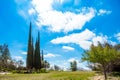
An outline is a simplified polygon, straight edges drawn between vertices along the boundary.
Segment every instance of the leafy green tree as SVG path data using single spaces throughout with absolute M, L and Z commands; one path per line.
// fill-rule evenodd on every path
M 50 67 L 49 61 L 48 63 L 45 59 L 44 63 L 44 67 L 45 69 Z
M 88 61 L 92 63 L 97 63 L 101 65 L 102 67 L 103 72 L 105 77 L 105 80 L 107 80 L 107 73 L 109 66 L 111 66 L 112 63 L 117 59 L 119 54 L 117 50 L 113 48 L 110 44 L 106 43 L 102 45 L 99 41 L 98 44 L 98 46 L 94 46 L 93 44 L 91 45 L 90 50 L 85 51 L 84 55 L 83 53 L 83 57 L 82 60 L 84 61 Z
M 24 62 L 21 60 L 19 60 L 17 61 L 18 65 L 19 68 L 23 66 Z
M 70 66 L 72 71 L 76 71 L 77 69 L 77 62 L 75 60 L 72 62 L 70 62 Z
M 10 52 L 7 44 L 3 44 L 5 45 L 0 45 L 0 69 L 8 69 L 9 67 L 9 66 L 11 59 Z
M 55 71 L 59 71 L 60 69 L 60 67 L 56 65 L 54 65 L 54 69 Z

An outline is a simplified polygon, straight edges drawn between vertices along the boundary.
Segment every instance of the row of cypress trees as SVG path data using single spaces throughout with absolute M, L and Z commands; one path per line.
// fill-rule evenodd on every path
M 42 52 L 42 56 L 40 53 L 40 35 L 38 31 L 38 38 L 36 39 L 35 48 L 34 46 L 32 34 L 32 25 L 30 21 L 29 37 L 28 40 L 28 49 L 27 54 L 27 58 L 26 62 L 27 60 L 26 64 L 28 69 L 32 69 L 35 68 L 36 70 L 40 69 L 44 67 L 43 65 L 45 65 L 41 62 L 44 62 L 43 51 Z

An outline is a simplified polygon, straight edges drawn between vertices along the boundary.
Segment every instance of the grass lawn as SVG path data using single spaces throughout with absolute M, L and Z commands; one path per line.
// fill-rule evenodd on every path
M 86 72 L 80 71 L 82 72 L 53 72 L 47 73 L 33 74 L 12 74 L 0 75 L 0 80 L 90 80 L 88 78 L 95 75 L 95 73 L 93 72 Z

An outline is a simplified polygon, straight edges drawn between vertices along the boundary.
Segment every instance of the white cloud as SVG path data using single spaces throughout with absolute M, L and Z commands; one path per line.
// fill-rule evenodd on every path
M 76 58 L 71 58 L 67 61 L 70 62 L 77 61 Z
M 49 53 L 43 56 L 46 58 L 52 58 L 60 56 L 61 55 Z
M 107 39 L 109 38 L 106 36 L 100 35 L 102 36 L 96 36 L 96 34 L 91 31 L 87 29 L 82 32 L 80 33 L 75 33 L 67 36 L 61 37 L 51 40 L 51 43 L 56 44 L 66 44 L 73 43 L 78 45 L 82 48 L 86 50 L 87 49 L 89 49 L 91 44 L 94 43 L 92 44 L 97 45 L 98 41 L 103 44 L 103 43 L 109 41 Z
M 112 11 L 104 10 L 105 9 L 100 9 L 98 13 L 98 15 L 110 14 L 111 14 Z
M 97 36 L 93 38 L 92 41 L 95 46 L 99 45 L 98 44 L 99 41 L 102 45 L 103 44 L 108 41 L 107 38 L 108 40 L 107 36 Z
M 74 51 L 75 49 L 73 47 L 67 46 L 63 46 L 62 49 L 70 51 Z
M 26 55 L 28 53 L 24 51 L 23 51 L 20 53 Z
M 114 46 L 117 44 L 116 42 L 112 41 L 110 41 L 110 44 Z
M 23 62 L 23 57 L 19 56 L 14 56 L 13 58 L 18 61 L 18 60 L 22 60 Z
M 85 22 L 89 22 L 95 15 L 95 10 L 92 8 L 83 8 L 85 9 L 80 12 L 82 13 L 77 14 L 68 11 L 63 13 L 62 11 L 57 11 L 53 9 L 52 4 L 54 4 L 54 0 L 32 0 L 31 3 L 33 5 L 32 9 L 36 9 L 34 10 L 36 11 L 38 16 L 37 17 L 36 23 L 40 28 L 43 24 L 44 25 L 48 26 L 48 29 L 54 32 L 62 32 L 60 31 L 67 32 L 72 31 L 76 29 L 80 29 L 87 23 Z M 63 1 L 61 0 L 56 0 L 61 3 Z
M 20 10 L 18 11 L 19 15 L 20 15 L 24 18 L 27 19 L 28 17 L 28 16 L 24 10 Z
M 35 14 L 35 10 L 32 8 L 31 9 L 30 8 L 28 12 L 30 15 Z
M 114 36 L 116 37 L 119 42 L 120 40 L 120 33 L 118 33 Z
M 76 33 L 66 36 L 57 38 L 52 40 L 51 42 L 54 44 L 63 44 L 74 43 L 80 45 L 81 48 L 85 49 L 89 49 L 89 45 L 90 46 L 92 42 L 90 41 L 94 36 L 95 38 L 95 34 L 91 31 L 87 29 L 86 30 L 80 33 Z

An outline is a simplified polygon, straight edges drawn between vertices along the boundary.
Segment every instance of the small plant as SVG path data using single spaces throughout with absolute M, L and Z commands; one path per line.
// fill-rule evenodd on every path
M 46 73 L 47 72 L 45 68 L 41 68 L 43 69 L 40 69 L 40 73 Z

